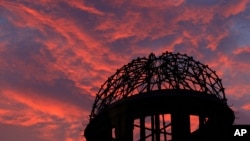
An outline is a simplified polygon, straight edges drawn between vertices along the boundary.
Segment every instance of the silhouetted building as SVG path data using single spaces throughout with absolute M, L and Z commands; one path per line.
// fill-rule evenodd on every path
M 234 121 L 234 113 L 228 106 L 221 80 L 208 66 L 196 61 L 191 57 L 185 55 L 166 52 L 157 58 L 154 54 L 150 54 L 148 58 L 137 58 L 121 68 L 104 83 L 97 94 L 90 117 L 90 121 L 85 130 L 85 136 L 88 141 L 227 141 L 229 129 Z M 191 130 L 193 122 L 197 124 L 196 128 Z M 191 120 L 194 116 L 197 120 Z

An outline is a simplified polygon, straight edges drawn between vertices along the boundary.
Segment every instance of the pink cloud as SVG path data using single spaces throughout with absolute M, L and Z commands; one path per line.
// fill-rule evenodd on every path
M 134 11 L 127 11 L 124 16 L 120 19 L 120 17 L 110 16 L 112 17 L 103 18 L 104 22 L 103 20 L 96 28 L 96 30 L 106 31 L 106 34 L 102 35 L 107 39 L 108 42 L 113 42 L 120 39 L 124 39 L 132 37 L 135 39 L 131 43 L 136 42 L 144 39 L 148 37 L 152 40 L 168 35 L 173 34 L 172 30 L 175 25 L 172 21 L 169 21 L 169 23 L 167 23 L 168 28 L 163 28 L 166 26 L 162 13 L 159 11 L 150 11 L 147 15 L 142 12 Z M 157 15 L 159 16 L 154 16 Z
M 229 36 L 229 35 L 228 31 L 226 31 L 222 32 L 224 31 L 220 32 L 219 34 L 215 35 L 213 34 L 207 35 L 207 39 L 209 43 L 207 47 L 208 48 L 212 50 L 213 51 L 215 51 L 217 48 L 220 42 L 224 39 Z
M 250 111 L 250 104 L 248 103 L 246 104 L 245 104 L 241 107 L 243 110 Z
M 80 131 L 82 121 L 88 122 L 86 121 L 88 120 L 83 118 L 88 116 L 89 112 L 85 110 L 74 105 L 70 104 L 65 101 L 61 101 L 47 97 L 27 91 L 23 92 L 14 90 L 2 90 L 2 95 L 7 101 L 5 104 L 0 101 L 2 105 L 10 107 L 7 110 L 0 107 L 0 122 L 6 124 L 21 126 L 28 127 L 32 127 L 38 132 L 40 137 L 49 140 L 57 140 L 57 132 L 65 132 L 65 137 L 69 137 L 79 135 L 75 137 L 71 137 L 75 140 L 83 141 Z M 64 130 L 60 131 L 62 127 L 68 130 Z M 23 106 L 16 107 L 16 105 L 21 105 Z M 60 121 L 56 121 L 57 118 Z
M 152 0 L 131 0 L 131 4 L 134 4 L 140 7 L 153 8 L 162 9 L 166 8 L 175 7 L 179 6 L 185 2 L 184 0 L 170 1 L 163 1 L 159 2 Z
M 75 7 L 87 12 L 98 15 L 102 16 L 103 14 L 104 16 L 104 13 L 94 7 L 86 6 L 88 5 L 84 4 L 84 2 L 80 0 L 77 0 L 73 1 L 65 1 L 73 7 Z
M 36 84 L 44 83 L 49 86 L 54 86 L 58 80 L 64 79 L 69 81 L 73 84 L 72 89 L 82 90 L 79 95 L 88 95 L 94 99 L 97 90 L 107 79 L 111 75 L 119 68 L 128 63 L 133 58 L 146 56 L 153 51 L 157 56 L 166 51 L 178 51 L 192 55 L 198 60 L 201 59 L 213 69 L 226 81 L 226 94 L 238 99 L 246 95 L 249 91 L 249 86 L 243 78 L 237 78 L 249 72 L 250 66 L 245 62 L 239 62 L 235 60 L 234 56 L 250 51 L 248 46 L 235 49 L 229 53 L 221 52 L 218 47 L 222 41 L 228 37 L 232 36 L 227 25 L 229 17 L 238 15 L 246 10 L 248 2 L 244 0 L 224 5 L 219 4 L 206 6 L 189 5 L 184 0 L 172 1 L 156 2 L 152 0 L 111 1 L 107 1 L 100 11 L 98 3 L 76 0 L 78 1 L 60 1 L 40 0 L 38 4 L 27 1 L 27 5 L 18 2 L 9 2 L 3 1 L 1 4 L 2 8 L 8 12 L 6 19 L 18 35 L 18 39 L 23 41 L 32 40 L 36 43 L 42 46 L 35 54 L 29 54 L 30 62 L 24 60 L 20 57 L 15 56 L 8 47 L 14 45 L 10 37 L 0 43 L 0 54 L 8 53 L 8 59 L 0 57 L 1 70 L 6 72 L 22 76 L 23 80 L 19 79 L 17 84 L 24 84 L 28 85 L 27 81 Z M 65 102 L 45 95 L 41 90 L 35 88 L 18 86 L 10 87 L 11 80 L 2 80 L 3 94 L 1 98 L 7 99 L 7 101 L 0 99 L 0 122 L 18 126 L 31 127 L 46 123 L 47 126 L 39 129 L 39 133 L 45 133 L 41 135 L 47 139 L 56 140 L 54 133 L 63 126 L 67 126 L 65 141 L 78 140 L 82 139 L 71 136 L 76 134 L 77 122 L 82 120 L 82 117 L 88 117 L 89 111 L 81 108 L 69 102 Z M 28 39 L 25 35 L 31 33 L 21 31 L 25 29 L 33 30 L 42 35 Z M 57 10 L 68 12 L 67 9 L 76 9 L 75 13 L 82 13 L 74 17 L 70 12 L 66 14 L 58 12 Z M 84 13 L 94 21 L 89 21 L 83 17 L 78 16 Z M 138 43 L 147 41 L 153 44 L 143 46 Z M 201 50 L 203 49 L 211 51 L 212 55 L 207 58 L 207 52 Z M 240 107 L 245 110 L 250 110 L 247 104 Z M 56 118 L 62 121 L 61 125 L 54 123 Z M 65 4 L 66 9 L 61 8 L 59 4 Z M 119 42 L 123 43 L 125 47 L 121 47 Z M 179 46 L 186 47 L 178 50 Z M 17 105 L 23 106 L 18 110 Z M 111 12 L 114 8 L 117 12 Z M 122 49 L 129 51 L 124 53 Z M 232 53 L 234 57 L 227 55 Z M 218 21 L 218 17 L 223 18 Z M 88 122 L 85 118 L 83 122 Z M 90 22 L 89 26 L 85 23 Z M 0 36 L 5 35 L 2 32 Z M 28 49 L 23 52 L 29 52 Z M 45 11 L 49 8 L 49 12 Z
M 224 7 L 222 12 L 223 16 L 227 17 L 232 16 L 234 16 L 244 11 L 245 11 L 247 4 L 249 4 L 249 1 L 247 0 L 238 0 L 240 1 L 231 2 L 230 4 L 226 4 L 226 6 Z
M 237 48 L 237 49 L 233 51 L 233 54 L 237 55 L 244 52 L 250 52 L 250 47 L 239 47 L 241 48 Z
M 186 7 L 182 9 L 182 12 L 179 12 L 177 17 L 177 21 L 189 21 L 194 23 L 197 24 L 203 23 L 204 24 L 210 24 L 212 20 L 213 20 L 216 13 L 216 11 L 215 13 L 217 7 L 213 6 L 207 6 L 206 8 L 202 7 L 194 6 L 189 6 L 191 7 Z
M 164 6 L 164 9 L 160 9 L 156 6 L 163 6 L 164 2 L 160 3 L 154 2 L 150 0 L 146 2 L 138 1 L 134 1 L 135 5 L 134 6 L 139 8 L 144 7 L 150 8 L 155 10 L 150 10 L 146 12 L 146 15 L 143 11 L 135 10 L 129 10 L 125 12 L 124 16 L 120 17 L 113 16 L 102 18 L 102 21 L 96 28 L 97 31 L 104 31 L 106 34 L 99 35 L 104 37 L 108 42 L 114 42 L 118 40 L 133 38 L 130 42 L 132 45 L 139 41 L 146 39 L 151 41 L 167 36 L 175 35 L 179 39 L 186 39 L 184 42 L 190 41 L 194 47 L 198 47 L 199 43 L 205 40 L 207 43 L 207 48 L 213 51 L 217 49 L 220 42 L 224 39 L 229 36 L 229 33 L 225 26 L 218 28 L 216 25 L 211 28 L 216 17 L 218 10 L 220 7 L 216 5 L 204 7 L 192 6 L 182 7 L 178 7 L 182 10 L 177 10 L 168 5 L 173 2 L 165 2 L 169 7 Z M 193 23 L 197 29 L 193 31 L 193 28 L 186 28 L 185 25 L 179 25 L 183 22 Z M 177 29 L 181 29 L 183 31 L 181 33 L 173 32 Z M 172 46 L 174 45 L 168 44 L 164 46 Z M 175 16 L 169 16 L 173 14 L 173 12 Z M 210 27 L 211 29 L 207 28 Z
M 65 118 L 65 120 L 69 121 L 69 122 L 75 119 L 79 118 L 83 116 L 83 109 L 81 109 L 73 105 L 69 104 L 66 102 L 59 101 L 55 99 L 51 99 L 47 97 L 44 97 L 40 94 L 36 94 L 28 92 L 28 91 L 24 93 L 19 91 L 20 92 L 16 92 L 12 90 L 7 90 L 3 91 L 3 93 L 6 97 L 10 99 L 10 98 L 19 103 L 21 103 L 25 105 L 35 111 L 40 112 L 51 115 L 56 116 L 60 118 Z
M 21 20 L 10 19 L 12 23 L 19 27 L 31 27 L 39 30 L 47 36 L 50 36 L 47 30 L 47 26 L 52 28 L 54 33 L 56 33 L 66 39 L 66 44 L 61 43 L 62 39 L 56 37 L 52 37 L 46 41 L 39 39 L 34 39 L 38 42 L 45 45 L 50 52 L 52 57 L 56 58 L 56 62 L 46 64 L 47 69 L 46 70 L 50 72 L 51 76 L 44 77 L 43 75 L 35 75 L 35 77 L 39 77 L 38 80 L 49 79 L 53 80 L 57 78 L 57 75 L 52 72 L 60 71 L 64 73 L 69 79 L 74 81 L 77 87 L 84 89 L 89 93 L 93 94 L 94 92 L 90 90 L 92 88 L 89 86 L 85 86 L 78 82 L 85 77 L 94 76 L 98 76 L 98 74 L 93 71 L 93 67 L 96 70 L 102 70 L 108 72 L 113 72 L 112 70 L 116 69 L 116 66 L 108 66 L 108 63 L 103 61 L 103 54 L 109 54 L 110 50 L 103 44 L 99 41 L 93 38 L 85 32 L 83 28 L 76 26 L 74 22 L 63 18 L 59 19 L 55 19 L 55 17 L 41 13 L 35 9 L 33 9 L 23 5 L 14 3 L 5 3 L 6 8 L 14 13 L 18 13 L 17 16 Z M 108 57 L 115 62 L 119 62 L 121 57 L 116 55 L 111 55 Z M 88 65 L 89 70 L 87 70 L 82 66 L 71 65 L 78 61 L 82 62 L 82 64 Z M 34 56 L 34 59 L 40 63 L 49 62 L 38 56 Z M 72 51 L 73 55 L 69 57 L 65 55 L 68 51 Z M 78 2 L 73 3 L 73 6 L 81 6 L 80 1 L 76 1 Z M 31 66 L 30 66 L 30 71 L 37 69 Z M 100 49 L 101 46 L 104 49 L 101 51 L 95 51 Z M 90 8 L 89 10 L 95 13 L 97 12 Z M 29 77 L 31 73 L 27 73 L 27 77 Z M 43 53 L 41 49 L 39 53 Z M 96 86 L 100 86 L 99 82 L 96 82 L 99 84 Z M 27 70 L 27 66 L 25 69 Z

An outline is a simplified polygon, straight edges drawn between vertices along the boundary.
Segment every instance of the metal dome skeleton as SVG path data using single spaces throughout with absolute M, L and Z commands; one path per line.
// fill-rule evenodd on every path
M 160 55 L 162 56 L 157 57 L 153 54 L 150 54 L 148 58 L 138 58 L 123 66 L 122 68 L 118 69 L 116 73 L 110 77 L 108 79 L 101 87 L 99 91 L 96 96 L 93 107 L 90 117 L 91 119 L 100 113 L 106 106 L 116 102 L 127 97 L 138 94 L 152 91 L 173 89 L 180 90 L 191 90 L 200 92 L 204 92 L 206 94 L 214 95 L 220 100 L 226 103 L 226 99 L 223 86 L 222 85 L 221 80 L 214 71 L 210 69 L 207 65 L 202 64 L 199 62 L 192 59 L 194 58 L 179 53 L 175 54 L 167 52 Z

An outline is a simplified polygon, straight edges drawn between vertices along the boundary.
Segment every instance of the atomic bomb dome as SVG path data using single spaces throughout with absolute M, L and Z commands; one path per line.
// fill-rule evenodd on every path
M 90 122 L 85 131 L 85 136 L 88 141 L 110 140 L 125 141 L 132 141 L 137 138 L 141 141 L 149 140 L 156 141 L 162 140 L 166 141 L 170 140 L 174 141 L 185 140 L 217 140 L 226 138 L 225 134 L 218 135 L 218 131 L 226 131 L 228 126 L 233 124 L 234 119 L 234 115 L 231 109 L 228 107 L 223 86 L 221 80 L 214 71 L 205 65 L 184 54 L 166 52 L 157 57 L 151 53 L 148 58 L 144 57 L 135 59 L 126 65 L 117 70 L 116 73 L 109 77 L 106 82 L 102 85 L 96 96 L 90 116 Z M 190 115 L 194 115 L 198 117 L 199 121 L 199 127 L 196 131 L 191 133 L 190 128 Z M 172 118 L 166 124 L 166 115 L 168 115 Z M 139 128 L 137 137 L 136 136 L 135 128 Z M 147 123 L 152 126 L 146 127 Z M 138 124 L 134 123 L 138 120 Z

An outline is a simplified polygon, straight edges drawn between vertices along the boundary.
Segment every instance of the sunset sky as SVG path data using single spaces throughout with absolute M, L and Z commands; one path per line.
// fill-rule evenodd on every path
M 143 57 L 152 52 L 158 56 L 167 51 L 189 55 L 212 68 L 222 79 L 229 105 L 234 109 L 237 118 L 234 124 L 250 124 L 250 0 L 127 0 L 35 0 L 0 0 L 0 134 L 0 141 L 85 141 L 82 131 L 88 122 L 90 111 L 96 93 L 109 76 L 115 73 L 117 69 L 138 57 Z

